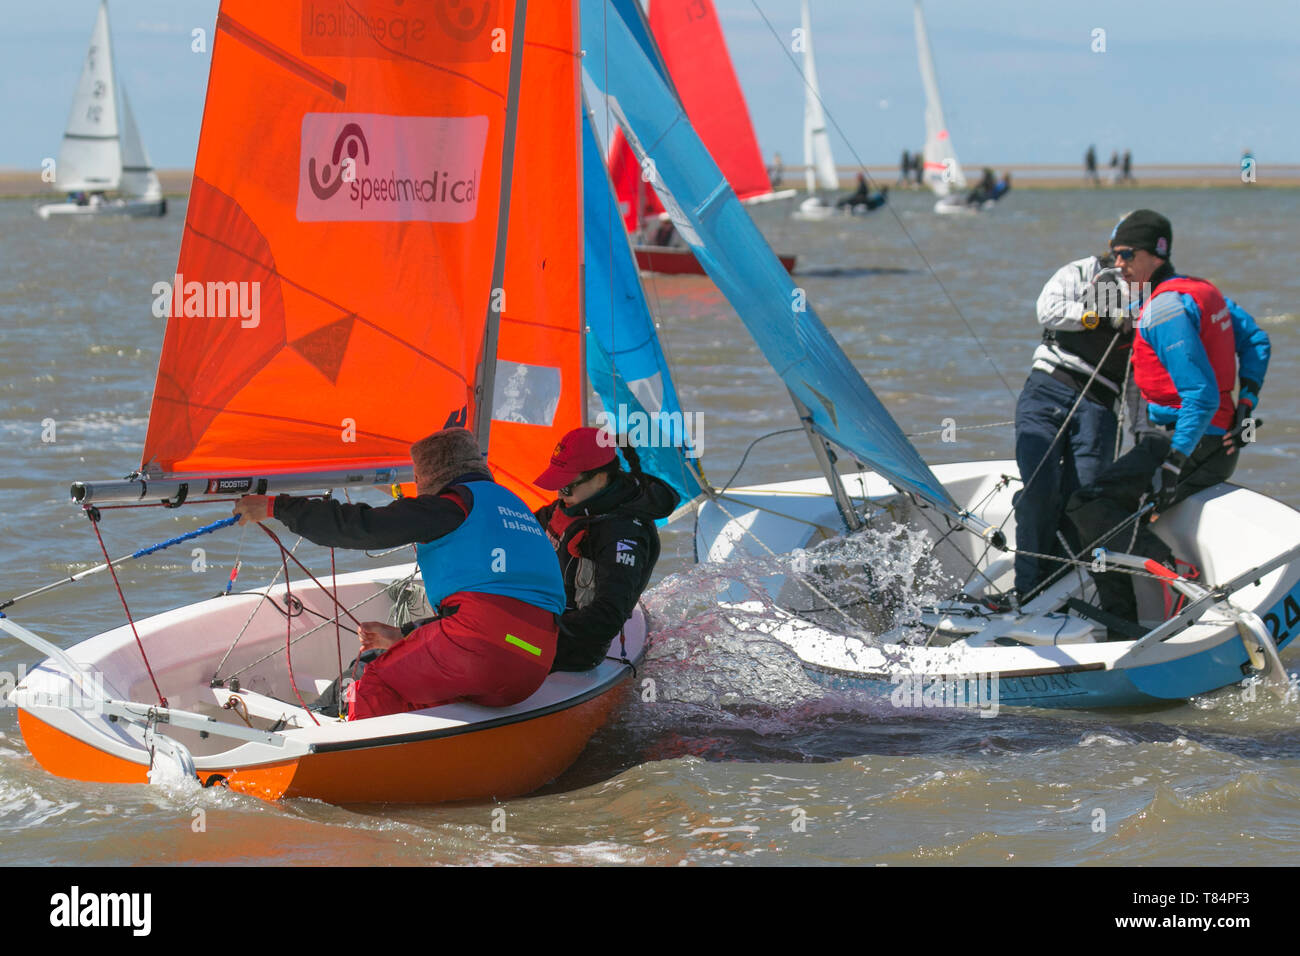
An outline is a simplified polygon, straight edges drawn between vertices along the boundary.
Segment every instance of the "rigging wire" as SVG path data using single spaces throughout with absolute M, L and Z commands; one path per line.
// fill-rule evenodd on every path
M 961 321 L 1012 398 L 1016 399 L 1017 393 L 1011 386 L 967 318 L 894 208 L 887 202 L 886 207 L 952 308 Z M 873 187 L 877 185 L 852 143 L 845 134 L 818 93 L 814 93 L 822 107 L 827 119 L 848 147 L 860 172 L 866 177 Z M 811 89 L 811 85 L 792 53 L 756 0 L 750 1 L 804 83 L 806 91 Z
M 90 505 L 85 510 L 102 551 L 124 609 L 129 624 L 161 706 L 168 707 L 167 700 L 161 691 L 144 648 L 111 559 L 108 553 L 98 526 L 100 518 L 98 510 Z

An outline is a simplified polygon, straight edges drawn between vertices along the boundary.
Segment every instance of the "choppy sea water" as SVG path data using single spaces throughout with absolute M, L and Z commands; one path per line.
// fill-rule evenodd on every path
M 50 777 L 27 754 L 12 710 L 0 710 L 0 860 L 12 863 L 409 864 L 413 863 L 894 864 L 1238 864 L 1291 862 L 1300 841 L 1300 703 L 1230 690 L 1169 708 L 1105 713 L 1004 710 L 992 719 L 950 711 L 916 712 L 813 685 L 787 651 L 719 616 L 707 599 L 730 572 L 693 566 L 690 527 L 668 529 L 656 587 L 646 598 L 656 624 L 655 642 L 636 683 L 572 770 L 534 795 L 506 802 L 434 807 L 334 807 L 307 800 L 275 804 L 180 783 L 141 787 L 84 784 Z M 1045 279 L 1063 262 L 1101 249 L 1117 216 L 1130 208 L 1155 207 L 1173 219 L 1177 267 L 1213 280 L 1246 307 L 1273 337 L 1274 355 L 1259 414 L 1265 423 L 1234 479 L 1299 507 L 1300 394 L 1292 383 L 1300 282 L 1294 270 L 1300 191 L 1130 189 L 1016 192 L 992 214 L 968 219 L 934 217 L 920 194 L 894 195 L 890 212 L 844 222 L 764 224 L 776 248 L 800 255 L 796 277 L 815 309 L 908 433 L 930 462 L 1011 457 L 1011 414 L 1037 337 L 1032 304 Z M 70 481 L 123 475 L 138 463 L 163 325 L 150 315 L 151 285 L 174 272 L 184 204 L 160 222 L 44 223 L 22 202 L 0 202 L 0 356 L 6 370 L 0 416 L 8 462 L 0 472 L 0 596 L 20 593 L 100 560 L 92 533 L 66 496 Z M 702 414 L 705 469 L 716 484 L 727 480 L 753 438 L 796 423 L 784 389 L 708 280 L 657 278 L 646 286 L 685 406 Z M 196 572 L 190 550 L 161 553 L 128 565 L 120 576 L 137 617 L 209 596 L 221 588 L 240 543 L 238 532 L 204 541 L 207 572 Z M 110 581 L 93 579 L 14 608 L 18 621 L 66 646 L 123 620 Z M 816 468 L 802 435 L 759 441 L 737 480 L 757 483 L 812 475 Z M 105 520 L 107 549 L 117 555 L 211 519 L 183 511 Z M 259 541 L 245 540 L 241 584 L 267 580 L 276 566 Z M 37 660 L 24 646 L 0 642 L 0 670 L 14 674 Z M 955 444 L 936 434 L 948 417 L 958 426 Z

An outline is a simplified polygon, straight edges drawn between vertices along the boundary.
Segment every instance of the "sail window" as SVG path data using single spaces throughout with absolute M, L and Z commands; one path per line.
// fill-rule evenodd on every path
M 562 389 L 562 375 L 558 367 L 530 365 L 498 359 L 497 363 L 493 402 L 493 419 L 498 421 L 550 427 L 556 414 Z

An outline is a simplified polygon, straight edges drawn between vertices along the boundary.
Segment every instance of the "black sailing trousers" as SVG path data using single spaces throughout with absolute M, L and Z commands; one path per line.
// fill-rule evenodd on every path
M 1144 497 L 1150 492 L 1153 477 L 1169 453 L 1171 433 L 1163 431 L 1142 432 L 1135 447 L 1104 469 L 1094 482 L 1077 490 L 1067 503 L 1066 514 L 1076 527 L 1082 545 L 1136 554 L 1169 563 L 1174 556 L 1169 546 L 1151 531 L 1145 519 L 1140 522 L 1135 541 L 1132 523 L 1113 532 L 1114 527 L 1138 510 Z M 1228 479 L 1233 474 L 1240 452 L 1227 455 L 1222 435 L 1208 435 L 1203 437 L 1184 466 L 1176 489 L 1175 502 Z M 1137 621 L 1137 607 L 1132 575 L 1122 572 L 1093 572 L 1102 609 L 1130 621 Z

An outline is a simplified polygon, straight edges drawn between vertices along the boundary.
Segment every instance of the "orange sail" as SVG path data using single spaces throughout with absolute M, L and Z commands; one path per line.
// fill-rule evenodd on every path
M 516 175 L 510 233 L 503 289 L 492 290 L 507 117 L 514 0 L 487 0 L 471 5 L 395 0 L 224 0 L 219 17 L 200 142 L 143 458 L 152 474 L 267 473 L 409 464 L 408 446 L 467 408 L 472 422 L 487 315 L 494 300 L 503 304 L 500 351 L 560 370 L 565 395 L 544 425 L 510 425 L 531 435 L 527 442 L 492 441 L 494 466 L 530 477 L 541 471 L 559 434 L 579 423 L 582 382 L 556 355 L 566 348 L 574 352 L 580 324 L 576 296 L 553 300 L 578 284 L 580 271 L 576 192 L 577 118 L 576 14 L 569 2 L 530 3 L 523 73 L 552 72 L 554 104 L 524 90 L 516 148 L 503 164 Z M 542 348 L 514 330 L 526 322 L 566 341 Z M 522 207 L 540 200 L 539 167 L 553 173 L 545 210 Z M 558 127 L 542 128 L 526 110 L 561 118 Z M 568 185 L 553 163 L 569 156 Z M 563 96 L 562 73 L 574 95 Z
M 489 452 L 489 459 L 498 480 L 536 508 L 555 496 L 535 489 L 530 482 L 546 468 L 557 443 L 566 432 L 584 423 L 585 376 L 582 301 L 581 89 L 578 3 L 532 0 L 528 6 L 527 43 L 524 54 L 513 173 Z

